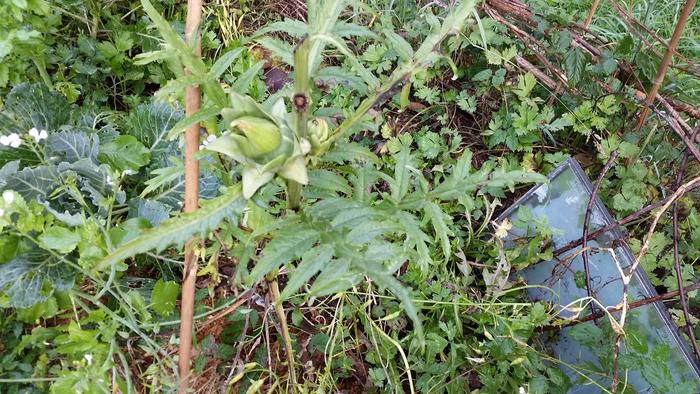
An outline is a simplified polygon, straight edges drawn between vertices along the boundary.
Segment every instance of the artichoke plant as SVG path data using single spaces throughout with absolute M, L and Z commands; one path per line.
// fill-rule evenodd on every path
M 292 115 L 287 113 L 283 100 L 279 100 L 269 108 L 259 104 L 249 97 L 240 95 L 234 92 L 230 94 L 231 107 L 222 109 L 221 114 L 224 122 L 225 130 L 222 135 L 205 146 L 209 150 L 225 154 L 244 166 L 242 174 L 242 186 L 244 198 L 249 198 L 262 186 L 274 178 L 276 174 L 284 178 L 304 185 L 308 183 L 305 156 L 311 149 L 311 142 L 299 137 L 292 127 L 293 122 Z

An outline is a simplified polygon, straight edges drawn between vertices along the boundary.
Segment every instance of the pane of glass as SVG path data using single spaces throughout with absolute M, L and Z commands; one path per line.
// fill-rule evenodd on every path
M 625 368 L 629 368 L 627 376 L 629 386 L 637 392 L 698 392 L 700 376 L 698 368 L 685 343 L 663 304 L 659 302 L 630 310 L 624 329 L 627 335 L 620 361 L 620 380 L 624 382 Z M 498 218 L 498 223 L 506 218 L 517 223 L 518 216 L 530 211 L 534 220 L 545 221 L 554 231 L 553 242 L 556 249 L 581 237 L 586 208 L 593 188 L 577 162 L 571 157 L 550 174 L 550 183 L 533 188 Z M 609 389 L 612 381 L 614 335 L 607 317 L 598 319 L 598 326 L 591 321 L 538 336 L 540 347 L 561 361 L 560 368 L 576 383 L 570 393 L 599 393 L 602 387 Z M 574 312 L 563 308 L 587 296 L 582 256 L 571 258 L 581 247 L 577 247 L 552 261 L 543 261 L 514 274 L 529 284 L 528 294 L 531 299 L 549 302 L 559 313 L 559 317 L 572 317 Z M 606 307 L 616 306 L 622 301 L 622 283 L 618 265 L 623 269 L 633 263 L 633 256 L 616 229 L 589 241 L 588 245 L 595 248 L 607 248 L 608 251 L 597 250 L 589 252 L 589 267 L 593 292 L 598 301 Z M 640 266 L 630 283 L 630 301 L 657 295 Z M 590 233 L 614 221 L 599 199 L 592 210 L 589 228 Z M 521 227 L 514 226 L 509 232 L 508 243 L 511 247 L 534 231 L 534 224 L 530 223 Z

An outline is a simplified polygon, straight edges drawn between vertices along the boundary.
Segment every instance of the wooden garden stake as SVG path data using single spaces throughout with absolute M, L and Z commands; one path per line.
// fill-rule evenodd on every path
M 696 0 L 687 0 L 682 10 L 668 46 L 660 65 L 655 79 L 652 85 L 646 95 L 645 102 L 646 105 L 642 111 L 637 129 L 639 131 L 647 119 L 649 112 L 649 108 L 654 102 L 657 94 L 662 84 L 668 67 L 670 63 L 687 21 L 691 12 L 695 6 Z
M 599 5 L 600 1 L 601 0 L 594 0 L 594 1 L 588 15 L 587 16 L 584 22 L 583 27 L 586 29 L 588 29 L 594 15 Z
M 196 257 L 194 251 L 195 239 L 191 238 L 185 245 L 185 256 L 183 272 L 179 352 L 179 374 L 180 380 L 179 393 L 186 393 L 188 388 L 193 329 L 194 296 L 197 267 Z M 195 212 L 198 208 L 199 164 L 195 156 L 198 152 L 200 135 L 199 123 L 194 123 L 186 128 L 185 133 L 185 191 L 184 212 Z M 202 0 L 188 0 L 185 33 L 185 40 L 190 45 L 196 41 L 195 50 L 198 57 L 202 54 L 198 36 L 196 32 L 201 20 L 202 12 Z M 186 88 L 185 107 L 186 116 L 190 116 L 199 110 L 201 97 L 199 86 L 190 86 Z M 185 72 L 190 73 L 186 68 Z

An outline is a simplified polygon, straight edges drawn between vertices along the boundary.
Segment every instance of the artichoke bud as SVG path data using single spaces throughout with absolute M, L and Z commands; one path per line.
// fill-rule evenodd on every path
M 267 119 L 251 116 L 242 116 L 231 122 L 230 126 L 238 129 L 247 137 L 247 154 L 256 157 L 264 155 L 272 152 L 280 146 L 281 142 L 281 133 L 279 127 L 273 122 Z
M 312 141 L 315 140 L 321 143 L 325 141 L 329 138 L 330 133 L 328 124 L 323 118 L 317 118 L 309 122 L 308 128 L 309 132 L 309 136 L 311 137 Z

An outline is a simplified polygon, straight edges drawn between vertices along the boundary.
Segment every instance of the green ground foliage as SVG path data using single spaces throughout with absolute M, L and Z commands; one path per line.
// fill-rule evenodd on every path
M 577 157 L 594 179 L 614 149 L 620 154 L 602 183 L 600 196 L 618 219 L 672 193 L 683 145 L 655 114 L 637 131 L 634 86 L 618 79 L 616 61 L 632 65 L 641 86 L 649 87 L 661 60 L 647 44 L 631 32 L 609 3 L 603 2 L 590 29 L 601 43 L 601 61 L 593 63 L 563 27 L 584 19 L 591 1 L 531 0 L 540 52 L 564 68 L 571 88 L 554 93 L 514 61 L 518 55 L 535 62 L 531 48 L 482 11 L 476 1 L 348 0 L 301 1 L 249 0 L 204 2 L 201 60 L 182 39 L 187 2 L 175 0 L 9 0 L 0 3 L 0 266 L 0 393 L 123 393 L 176 391 L 180 287 L 184 242 L 195 235 L 198 266 L 192 387 L 199 392 L 302 392 L 565 393 L 572 384 L 587 382 L 587 370 L 574 382 L 559 370 L 559 361 L 534 347 L 533 331 L 556 321 L 549 305 L 529 302 L 522 283 L 504 280 L 509 272 L 552 257 L 551 230 L 541 223 L 537 236 L 516 250 L 505 250 L 491 224 L 496 214 L 570 155 Z M 680 199 L 680 251 L 684 285 L 697 282 L 700 254 L 700 198 L 693 192 Z M 641 264 L 660 292 L 676 290 L 670 215 L 664 215 Z M 200 211 L 181 215 L 184 190 L 183 128 L 197 120 L 202 124 Z M 661 37 L 669 38 L 682 1 L 633 1 L 620 5 Z M 700 101 L 700 78 L 682 67 L 670 69 L 661 93 L 696 106 Z M 288 321 L 298 387 L 291 387 L 283 335 L 268 286 L 276 279 Z M 678 50 L 686 59 L 700 59 L 700 10 L 694 10 Z M 606 327 L 578 334 L 590 348 L 612 353 L 612 332 Z M 183 116 L 184 88 L 194 83 L 202 87 L 202 108 L 192 119 Z M 650 219 L 646 215 L 626 226 L 632 250 L 639 251 Z M 661 351 L 621 362 L 632 370 L 665 359 Z M 658 393 L 674 390 L 674 381 L 662 367 L 652 380 Z M 289 99 L 294 91 L 308 93 L 308 110 L 301 114 Z M 677 301 L 668 304 L 680 327 L 686 323 Z M 700 167 L 691 161 L 684 179 L 697 178 Z M 240 308 L 221 315 L 244 294 L 248 299 Z M 692 313 L 700 306 L 696 291 L 688 294 Z

